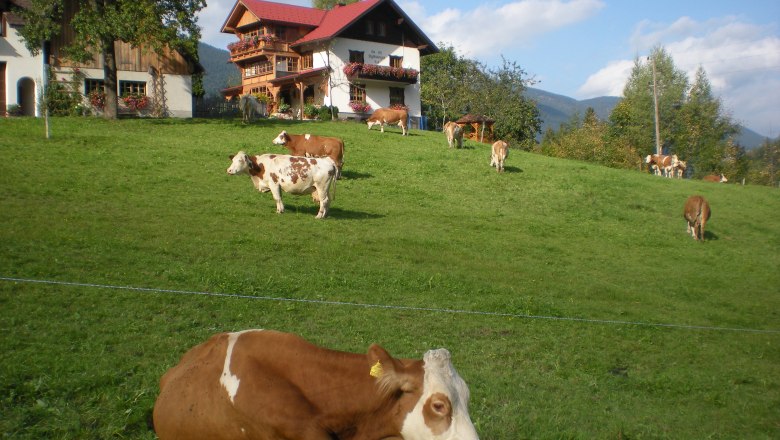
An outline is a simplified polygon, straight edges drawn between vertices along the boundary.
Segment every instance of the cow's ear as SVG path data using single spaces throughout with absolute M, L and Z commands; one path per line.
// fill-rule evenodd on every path
M 414 387 L 412 382 L 405 371 L 401 362 L 391 357 L 389 353 L 383 348 L 377 344 L 372 344 L 369 348 L 367 356 L 368 363 L 367 367 L 369 375 L 375 378 L 380 391 L 384 394 L 389 394 L 398 391 L 408 392 L 413 391 Z
M 229 155 L 229 159 L 232 160 L 234 160 L 232 159 L 236 156 L 234 155 Z

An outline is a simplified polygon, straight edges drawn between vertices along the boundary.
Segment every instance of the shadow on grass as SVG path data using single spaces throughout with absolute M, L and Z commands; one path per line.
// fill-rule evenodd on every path
M 522 173 L 524 172 L 521 168 L 513 166 L 505 166 L 504 168 L 504 172 L 507 173 Z
M 339 220 L 368 220 L 384 218 L 385 216 L 381 214 L 372 213 L 360 211 L 348 210 L 335 207 L 330 207 L 326 220 L 336 221 Z M 285 204 L 285 213 L 292 213 L 302 215 L 310 215 L 315 218 L 319 210 L 319 206 L 298 206 Z
M 373 175 L 369 173 L 365 173 L 357 171 L 347 170 L 342 170 L 341 178 L 351 180 L 357 180 L 373 178 Z

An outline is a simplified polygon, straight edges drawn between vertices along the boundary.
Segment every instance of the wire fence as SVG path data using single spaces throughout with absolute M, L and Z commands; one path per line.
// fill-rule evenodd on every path
M 398 310 L 450 314 L 509 318 L 537 320 L 562 321 L 593 324 L 650 327 L 695 330 L 720 331 L 765 334 L 780 334 L 780 330 L 692 325 L 671 323 L 660 323 L 568 317 L 509 313 L 425 307 L 363 303 L 323 300 L 251 295 L 232 293 L 209 292 L 154 288 L 86 283 L 7 277 L 0 277 L 0 281 L 30 284 L 37 284 L 132 291 L 149 293 L 187 295 L 284 302 L 362 308 Z

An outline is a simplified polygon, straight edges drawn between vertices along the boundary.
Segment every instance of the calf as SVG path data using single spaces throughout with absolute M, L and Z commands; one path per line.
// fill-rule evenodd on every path
M 701 196 L 690 196 L 686 201 L 684 209 L 684 217 L 687 222 L 687 232 L 696 240 L 704 240 L 705 223 L 709 220 L 711 213 L 710 207 L 707 201 Z
M 652 154 L 654 155 L 648 155 L 645 160 L 650 167 L 656 175 L 660 175 L 671 178 L 672 176 L 672 157 L 664 155 Z
M 710 182 L 720 183 L 724 183 L 728 181 L 728 179 L 722 174 L 718 175 L 707 175 L 702 178 L 702 180 Z
M 232 161 L 226 172 L 230 175 L 248 174 L 257 190 L 261 192 L 271 192 L 276 203 L 277 213 L 284 213 L 284 207 L 281 197 L 282 191 L 297 195 L 311 194 L 314 201 L 320 204 L 319 211 L 315 218 L 321 219 L 327 216 L 331 199 L 330 194 L 331 186 L 335 187 L 335 177 L 337 170 L 335 165 L 330 158 L 312 158 L 284 155 L 267 154 L 256 156 L 251 156 L 240 150 L 236 155 L 229 156 Z
M 450 121 L 445 124 L 443 130 L 447 138 L 449 148 L 453 148 L 456 141 L 457 143 L 457 148 L 462 148 L 463 138 L 463 130 L 457 123 Z
M 508 156 L 508 144 L 501 140 L 499 140 L 492 144 L 491 150 L 492 150 L 490 166 L 495 166 L 498 172 L 504 172 L 504 164 L 505 160 Z
M 384 132 L 384 124 L 397 124 L 402 130 L 402 135 L 407 135 L 407 126 L 408 114 L 407 110 L 399 109 L 379 108 L 368 118 L 367 122 L 369 131 L 373 125 L 380 125 L 381 132 Z
M 218 334 L 184 354 L 179 363 L 164 374 L 160 381 L 160 393 L 153 409 L 153 425 L 160 440 L 183 439 L 333 440 L 337 439 L 368 440 L 389 439 L 426 440 L 479 440 L 468 413 L 469 389 L 451 363 L 450 354 L 445 348 L 425 352 L 422 360 L 394 358 L 378 344 L 371 345 L 365 354 L 340 352 L 318 347 L 294 335 L 267 330 L 247 330 L 240 332 Z
M 682 179 L 683 176 L 687 167 L 687 162 L 678 159 L 677 155 L 672 155 L 672 168 L 673 176 L 675 176 L 679 179 Z
M 340 138 L 332 137 L 319 136 L 308 134 L 300 135 L 292 134 L 282 131 L 272 142 L 277 145 L 282 145 L 287 148 L 291 155 L 296 156 L 328 157 L 336 164 L 338 173 L 336 177 L 340 178 L 343 165 L 344 147 L 344 143 Z

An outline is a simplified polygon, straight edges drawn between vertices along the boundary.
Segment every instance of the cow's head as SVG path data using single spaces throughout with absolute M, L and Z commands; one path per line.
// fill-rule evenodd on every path
M 469 390 L 464 380 L 458 375 L 451 362 L 450 353 L 445 349 L 432 350 L 425 353 L 422 365 L 422 378 L 410 376 L 400 361 L 392 359 L 381 347 L 374 345 L 369 349 L 369 361 L 373 364 L 370 375 L 377 377 L 379 386 L 386 392 L 403 392 L 402 399 L 413 399 L 401 405 L 407 412 L 401 426 L 401 435 L 406 440 L 478 440 L 478 435 L 472 423 L 468 412 Z
M 230 155 L 229 157 L 232 161 L 231 165 L 227 169 L 227 174 L 232 175 L 245 174 L 249 174 L 251 170 L 255 170 L 257 166 L 251 159 L 249 155 L 242 151 L 240 151 L 235 155 Z
M 273 144 L 278 145 L 285 145 L 289 140 L 290 139 L 286 131 L 287 130 L 283 131 L 273 140 Z
M 645 159 L 645 162 L 649 164 L 651 163 L 653 159 L 652 155 L 647 155 Z

